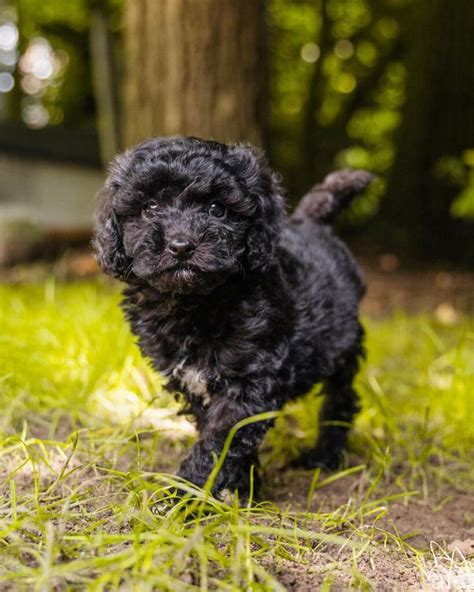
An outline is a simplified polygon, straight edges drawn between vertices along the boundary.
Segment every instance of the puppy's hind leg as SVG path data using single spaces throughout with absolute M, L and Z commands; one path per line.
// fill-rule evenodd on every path
M 318 467 L 331 470 L 336 469 L 340 464 L 343 453 L 346 449 L 348 435 L 354 415 L 359 411 L 358 396 L 352 384 L 358 369 L 358 361 L 356 356 L 351 362 L 346 364 L 325 381 L 325 397 L 320 416 L 320 429 L 318 441 L 314 448 L 305 452 L 295 461 L 294 465 L 310 469 Z

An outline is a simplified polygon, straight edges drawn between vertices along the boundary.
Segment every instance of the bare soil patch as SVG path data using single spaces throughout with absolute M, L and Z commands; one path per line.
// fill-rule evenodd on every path
M 393 540 L 384 541 L 385 535 L 376 535 L 368 550 L 357 560 L 357 568 L 375 590 L 467 590 L 466 583 L 470 579 L 474 585 L 474 571 L 468 568 L 460 573 L 449 568 L 449 558 L 460 560 L 462 556 L 451 549 L 453 542 L 470 538 L 474 535 L 474 509 L 473 496 L 449 486 L 444 486 L 424 500 L 419 494 L 401 501 L 392 501 L 386 507 L 387 513 L 377 524 L 377 528 L 402 538 L 414 548 L 424 553 L 423 563 L 419 564 L 414 554 L 407 550 L 402 553 Z M 332 483 L 316 491 L 309 505 L 307 497 L 312 477 L 312 472 L 287 470 L 280 473 L 273 483 L 273 487 L 269 494 L 270 499 L 283 509 L 296 511 L 333 512 L 347 504 L 349 499 L 357 506 L 362 491 L 360 475 L 355 474 Z M 324 571 L 334 566 L 334 562 L 350 558 L 350 549 L 338 549 L 333 556 L 330 551 L 317 554 L 304 566 L 281 558 L 275 560 L 275 574 L 287 589 L 296 592 L 307 592 L 319 589 L 325 582 Z M 350 571 L 344 570 L 332 582 L 332 590 L 346 590 L 350 586 L 364 586 Z M 452 589 L 447 583 L 451 576 Z M 388 491 L 378 493 L 383 497 Z
M 398 267 L 397 259 L 382 259 L 364 259 L 360 260 L 366 278 L 368 289 L 362 305 L 362 311 L 371 316 L 385 316 L 398 310 L 403 310 L 412 314 L 419 313 L 434 313 L 442 323 L 451 324 L 456 322 L 461 313 L 470 314 L 474 313 L 474 273 L 466 271 L 453 271 L 445 267 L 423 268 L 405 270 Z

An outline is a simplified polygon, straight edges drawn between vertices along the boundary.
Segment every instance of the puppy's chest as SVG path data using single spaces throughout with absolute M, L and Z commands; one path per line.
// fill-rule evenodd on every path
M 171 376 L 178 382 L 182 390 L 201 400 L 202 404 L 205 406 L 209 405 L 212 395 L 212 380 L 210 379 L 209 372 L 195 364 L 187 363 L 185 358 L 172 369 Z
M 156 369 L 170 380 L 168 386 L 171 390 L 178 390 L 199 399 L 203 405 L 208 406 L 216 390 L 216 385 L 219 381 L 219 374 L 216 367 L 209 362 L 212 356 L 207 348 L 191 339 L 176 340 L 167 338 L 161 341 L 160 345 L 156 348 L 152 357 Z
M 208 405 L 213 397 L 223 390 L 229 378 L 235 376 L 237 370 L 241 369 L 242 361 L 255 353 L 249 344 L 242 322 L 222 322 L 214 328 L 201 319 L 157 314 L 145 319 L 145 324 L 133 327 L 140 338 L 139 342 L 143 353 L 151 358 L 156 369 L 169 379 L 169 390 L 179 390 L 200 400 L 203 405 Z
M 216 360 L 216 351 L 208 344 L 194 336 L 169 334 L 160 339 L 159 354 L 154 356 L 155 365 L 160 372 L 169 378 L 169 388 L 180 391 L 197 399 L 205 406 L 209 405 L 212 398 L 217 392 L 221 377 Z
M 163 365 L 159 368 L 160 372 L 169 378 L 169 386 L 173 390 L 177 390 L 191 396 L 200 401 L 202 405 L 208 406 L 212 400 L 225 391 L 230 381 L 235 380 L 236 374 L 232 366 L 226 363 L 225 355 L 226 349 L 225 343 L 218 345 L 190 338 L 184 340 L 180 343 L 173 341 L 175 349 L 171 356 L 161 358 Z

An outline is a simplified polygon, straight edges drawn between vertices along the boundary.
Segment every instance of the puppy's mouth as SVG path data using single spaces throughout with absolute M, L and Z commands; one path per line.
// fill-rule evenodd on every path
M 177 262 L 160 269 L 151 283 L 156 286 L 159 290 L 164 292 L 191 293 L 203 282 L 202 273 L 196 265 L 186 262 Z
M 197 266 L 186 262 L 177 263 L 167 267 L 162 270 L 160 274 L 167 274 L 181 278 L 184 280 L 187 276 L 190 279 L 194 278 L 200 271 Z
M 198 271 L 198 267 L 194 264 L 185 261 L 183 262 L 177 262 L 162 269 L 163 274 L 164 273 L 171 273 L 176 271 L 187 270 L 193 271 L 196 272 Z
M 148 280 L 149 284 L 164 293 L 171 292 L 177 294 L 207 294 L 211 292 L 228 277 L 228 272 L 216 271 L 211 272 L 200 269 L 198 266 L 187 262 L 178 262 L 161 269 L 153 278 Z

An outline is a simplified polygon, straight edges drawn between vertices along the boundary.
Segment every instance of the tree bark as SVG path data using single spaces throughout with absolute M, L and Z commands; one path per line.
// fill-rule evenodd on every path
M 460 259 L 474 253 L 473 225 L 452 218 L 449 211 L 452 201 L 459 189 L 436 177 L 435 168 L 440 158 L 447 155 L 459 157 L 463 151 L 474 146 L 474 69 L 472 65 L 472 45 L 474 37 L 474 12 L 471 0 L 418 0 L 412 4 L 412 14 L 405 32 L 407 52 L 407 100 L 403 115 L 403 121 L 397 141 L 397 152 L 387 192 L 379 216 L 381 235 L 390 237 L 393 245 L 400 245 L 411 254 Z
M 265 86 L 263 73 L 264 41 L 264 0 L 130 0 L 126 3 L 125 24 L 124 136 L 127 146 L 147 137 L 173 134 L 192 135 L 224 141 L 247 141 L 258 144 L 262 142 Z

